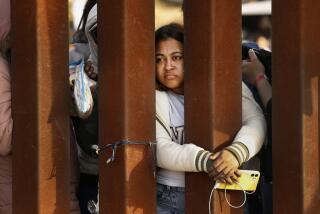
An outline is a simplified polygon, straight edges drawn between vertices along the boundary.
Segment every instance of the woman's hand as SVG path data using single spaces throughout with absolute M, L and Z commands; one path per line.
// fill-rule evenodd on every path
M 242 67 L 241 65 L 243 79 L 250 83 L 250 84 L 255 85 L 257 76 L 260 74 L 265 74 L 265 69 L 262 63 L 260 62 L 255 53 L 251 48 L 248 53 L 249 55 L 249 60 L 243 60 L 242 63 Z
M 236 181 L 237 181 L 238 177 L 240 177 L 240 171 L 238 170 L 239 164 L 236 158 L 232 153 L 227 150 L 222 150 L 212 155 L 210 158 L 213 162 L 211 167 L 209 169 L 209 173 L 208 171 L 209 177 L 214 177 L 214 180 L 218 180 L 226 183 L 231 184 Z

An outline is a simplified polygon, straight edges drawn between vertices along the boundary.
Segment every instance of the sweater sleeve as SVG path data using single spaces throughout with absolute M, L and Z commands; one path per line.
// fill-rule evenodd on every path
M 242 126 L 235 138 L 233 142 L 230 146 L 226 147 L 227 150 L 234 154 L 238 161 L 240 165 L 251 158 L 259 152 L 263 144 L 266 134 L 266 122 L 262 111 L 258 104 L 255 101 L 252 94 L 248 88 L 242 82 Z
M 13 121 L 11 115 L 11 91 L 10 78 L 8 70 L 8 66 L 6 62 L 1 58 L 0 59 L 0 155 L 6 155 L 10 153 L 11 147 L 12 133 Z
M 159 167 L 174 171 L 181 171 L 192 172 L 203 171 L 207 172 L 207 161 L 211 153 L 193 144 L 185 144 L 181 145 L 176 143 L 172 141 L 170 136 L 169 136 L 168 132 L 164 126 L 161 122 L 157 121 L 156 126 L 157 150 L 157 164 Z

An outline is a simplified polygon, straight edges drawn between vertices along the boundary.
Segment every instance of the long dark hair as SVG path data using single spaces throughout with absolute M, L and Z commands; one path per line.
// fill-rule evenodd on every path
M 174 39 L 182 43 L 183 45 L 184 41 L 184 30 L 182 25 L 176 23 L 173 23 L 163 26 L 156 31 L 155 34 L 155 45 L 157 46 L 159 42 L 166 40 L 170 38 Z
M 98 0 L 88 0 L 85 5 L 81 19 L 76 31 L 73 36 L 73 43 L 86 43 L 88 42 L 87 38 L 85 34 L 85 27 L 90 10 L 94 7 L 95 4 L 97 4 Z
M 155 33 L 155 45 L 156 49 L 158 45 L 161 41 L 164 41 L 170 39 L 174 39 L 184 44 L 184 30 L 182 25 L 176 23 L 172 23 L 167 25 L 166 25 L 159 28 Z M 156 79 L 156 89 L 161 91 L 168 90 L 164 85 L 159 82 L 157 78 Z

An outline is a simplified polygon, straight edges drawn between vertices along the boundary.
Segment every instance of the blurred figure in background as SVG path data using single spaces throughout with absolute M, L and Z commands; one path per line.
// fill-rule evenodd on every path
M 93 107 L 91 112 L 84 118 L 75 111 L 72 116 L 72 121 L 77 144 L 78 154 L 78 158 L 80 169 L 80 179 L 77 194 L 81 211 L 82 214 L 90 213 L 88 209 L 88 203 L 93 201 L 96 203 L 98 199 L 99 163 L 98 157 L 92 146 L 98 146 L 98 102 L 97 77 L 98 70 L 97 63 L 97 0 L 88 0 L 83 11 L 81 21 L 73 37 L 73 43 L 69 55 L 69 64 L 77 63 L 78 61 L 83 59 L 86 63 L 85 67 L 85 71 L 90 79 L 95 82 L 95 84 L 91 91 L 93 102 Z M 73 82 L 71 86 L 73 94 L 74 87 Z
M 10 0 L 0 0 L 0 213 L 8 214 L 12 214 L 12 159 L 11 152 L 12 134 L 13 122 L 11 112 L 11 87 L 9 66 L 10 58 L 9 32 L 10 30 Z
M 272 96 L 271 77 L 272 79 L 271 70 L 271 53 L 266 52 L 262 54 L 263 50 L 258 48 L 248 50 L 248 58 L 242 61 L 242 75 L 244 80 L 249 86 L 255 96 L 257 101 L 260 105 L 264 112 L 267 124 L 267 140 L 259 156 L 260 158 L 261 177 L 260 188 L 254 195 L 250 195 L 248 198 L 250 214 L 272 214 L 273 210 L 272 199 Z M 258 59 L 256 54 L 260 54 Z M 270 60 L 266 59 L 270 57 Z

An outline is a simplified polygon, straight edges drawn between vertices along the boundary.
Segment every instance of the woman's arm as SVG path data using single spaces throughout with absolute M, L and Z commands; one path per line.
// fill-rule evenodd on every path
M 164 92 L 156 91 L 156 131 L 157 153 L 157 165 L 162 168 L 174 171 L 190 171 L 194 172 L 199 171 L 207 171 L 207 161 L 211 153 L 193 144 L 185 144 L 181 145 L 174 142 L 171 138 L 171 133 L 168 121 L 169 121 L 169 102 L 167 94 Z
M 193 144 L 185 144 L 181 145 L 176 143 L 172 141 L 163 123 L 157 120 L 156 124 L 157 156 L 157 165 L 162 168 L 174 171 L 181 171 L 181 172 L 185 171 L 192 172 L 203 171 L 207 172 L 207 161 L 210 157 L 211 153 Z
M 266 122 L 262 111 L 258 104 L 255 101 L 253 96 L 251 92 L 243 82 L 242 84 L 242 126 L 235 138 L 233 144 L 242 143 L 245 147 L 247 149 L 247 153 L 245 154 L 243 159 L 241 160 L 241 164 L 251 158 L 259 152 L 262 146 L 265 139 L 266 133 Z
M 261 109 L 255 101 L 252 94 L 248 88 L 242 82 L 242 126 L 231 145 L 216 153 L 210 158 L 213 162 L 213 167 L 209 169 L 209 175 L 217 180 L 224 180 L 230 183 L 230 177 L 235 179 L 235 172 L 237 175 L 237 168 L 252 157 L 258 153 L 262 146 L 265 138 L 266 132 L 266 123 Z
M 4 59 L 0 58 L 0 155 L 7 155 L 9 154 L 11 150 L 12 130 L 13 122 L 11 114 L 11 91 L 10 78 L 8 65 Z

